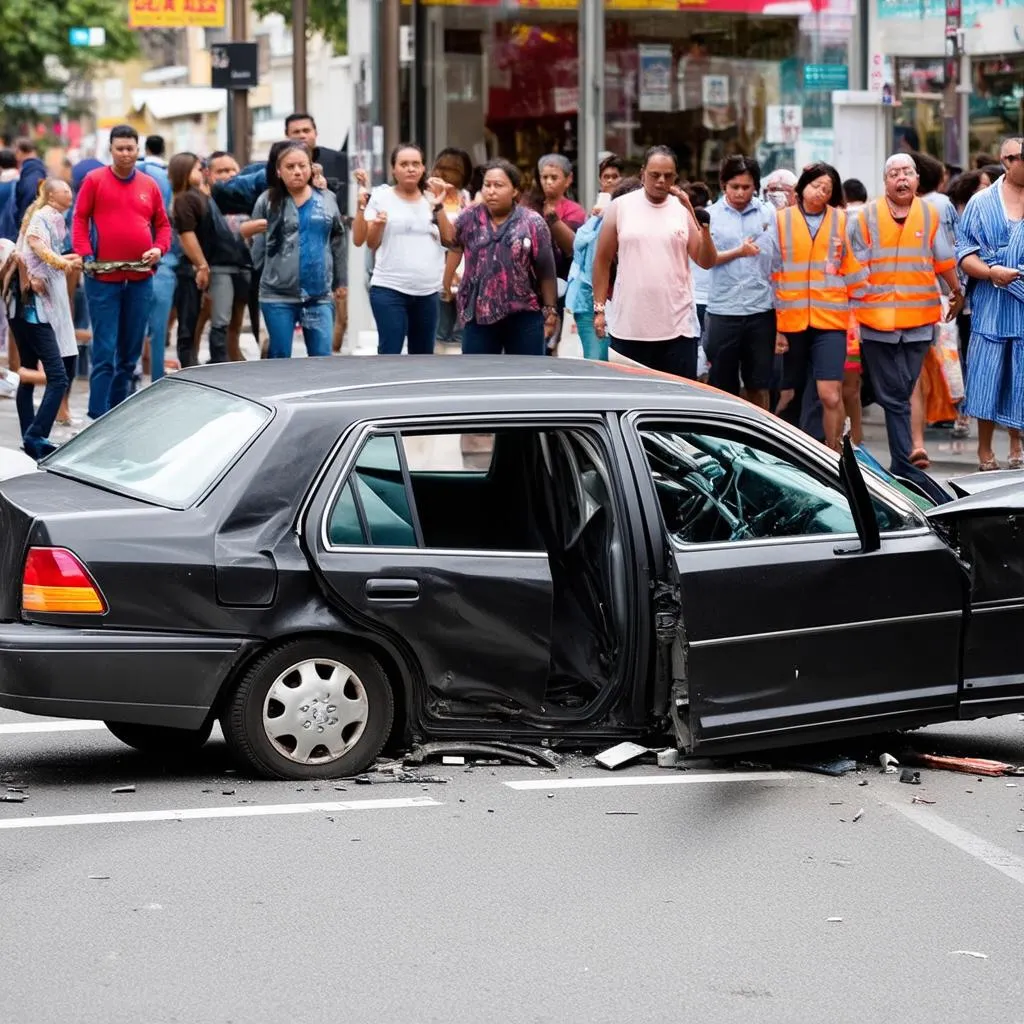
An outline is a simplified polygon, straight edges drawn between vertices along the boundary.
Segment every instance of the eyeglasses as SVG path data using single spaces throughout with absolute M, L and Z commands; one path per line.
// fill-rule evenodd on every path
M 913 178 L 917 177 L 917 172 L 915 168 L 906 168 L 900 167 L 898 168 L 893 168 L 886 172 L 886 178 L 894 180 L 901 178 Z

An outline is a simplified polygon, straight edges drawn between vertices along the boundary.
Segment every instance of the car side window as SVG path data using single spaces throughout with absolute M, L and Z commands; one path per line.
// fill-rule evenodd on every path
M 701 544 L 777 538 L 857 533 L 849 502 L 837 482 L 834 487 L 774 448 L 734 435 L 676 429 L 644 429 L 640 434 L 668 533 L 680 544 Z
M 333 546 L 357 546 L 367 544 L 390 547 L 417 547 L 417 542 L 412 513 L 403 474 L 395 434 L 372 436 L 363 446 L 345 484 L 339 492 L 328 518 L 328 539 Z

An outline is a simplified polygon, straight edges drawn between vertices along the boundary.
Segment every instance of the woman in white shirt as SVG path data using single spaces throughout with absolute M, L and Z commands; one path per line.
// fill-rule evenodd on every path
M 391 161 L 394 184 L 377 189 L 358 211 L 353 231 L 358 236 L 364 220 L 368 247 L 376 254 L 370 290 L 370 301 L 377 327 L 379 354 L 400 354 L 407 338 L 409 354 L 433 354 L 439 314 L 439 296 L 445 265 L 445 249 L 454 239 L 454 226 L 444 210 L 445 182 L 434 178 L 427 179 L 423 151 L 415 144 L 403 143 L 392 152 Z

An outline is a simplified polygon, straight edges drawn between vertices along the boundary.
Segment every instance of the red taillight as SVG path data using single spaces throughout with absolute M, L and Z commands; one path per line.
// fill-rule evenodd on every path
M 64 548 L 32 547 L 28 552 L 23 573 L 22 610 L 49 613 L 104 614 L 107 609 L 104 599 L 83 565 L 72 552 Z

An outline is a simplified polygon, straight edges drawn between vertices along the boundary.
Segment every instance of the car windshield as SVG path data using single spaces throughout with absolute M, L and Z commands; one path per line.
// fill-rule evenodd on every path
M 188 381 L 168 379 L 151 387 L 111 411 L 51 455 L 42 465 L 45 469 L 169 508 L 187 508 L 196 502 L 225 469 L 244 450 L 271 416 L 270 410 L 251 401 Z

